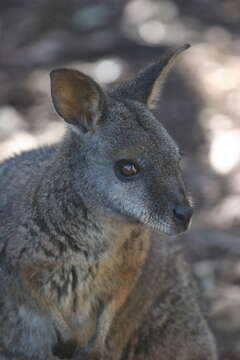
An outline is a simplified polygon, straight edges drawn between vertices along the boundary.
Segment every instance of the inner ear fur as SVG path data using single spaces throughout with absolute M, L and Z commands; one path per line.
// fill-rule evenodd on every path
M 51 87 L 51 93 L 54 106 L 58 114 L 67 122 L 79 128 L 85 132 L 88 131 L 94 131 L 96 126 L 102 115 L 105 101 L 105 95 L 100 87 L 93 79 L 79 71 L 68 69 L 55 69 L 50 73 Z

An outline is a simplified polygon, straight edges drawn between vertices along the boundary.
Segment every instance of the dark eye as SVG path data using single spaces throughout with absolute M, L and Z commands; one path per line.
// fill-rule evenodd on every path
M 130 180 L 139 173 L 140 170 L 138 165 L 134 162 L 130 160 L 120 160 L 116 162 L 115 167 L 115 172 L 118 177 L 121 180 Z

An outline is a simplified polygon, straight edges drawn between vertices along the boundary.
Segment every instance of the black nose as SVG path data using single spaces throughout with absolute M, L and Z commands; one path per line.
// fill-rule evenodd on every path
M 181 223 L 181 224 L 186 226 L 188 225 L 191 218 L 193 214 L 193 210 L 191 206 L 185 203 L 181 204 L 176 204 L 173 210 L 174 215 L 176 220 Z

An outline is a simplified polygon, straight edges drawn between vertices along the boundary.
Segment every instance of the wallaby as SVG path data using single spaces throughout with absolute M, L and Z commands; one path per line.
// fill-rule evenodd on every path
M 51 90 L 53 103 L 57 112 L 66 122 L 66 133 L 62 140 L 55 145 L 22 153 L 3 162 L 0 167 L 0 359 L 32 359 L 47 360 L 60 358 L 126 360 L 216 360 L 215 343 L 200 309 L 190 272 L 175 238 L 169 237 L 186 230 L 193 212 L 183 181 L 180 166 L 181 155 L 179 149 L 154 113 L 164 80 L 175 59 L 189 45 L 186 45 L 164 56 L 162 60 L 147 67 L 134 78 L 105 91 L 90 77 L 76 70 L 58 69 L 51 72 Z

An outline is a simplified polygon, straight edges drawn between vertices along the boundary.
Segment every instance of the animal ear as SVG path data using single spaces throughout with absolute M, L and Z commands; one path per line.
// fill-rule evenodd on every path
M 183 45 L 183 46 L 168 53 L 158 62 L 150 65 L 144 69 L 137 75 L 135 79 L 127 81 L 122 84 L 113 91 L 113 95 L 114 94 L 119 97 L 126 98 L 139 101 L 146 104 L 150 110 L 156 108 L 159 98 L 161 94 L 162 87 L 168 74 L 174 63 L 179 54 L 180 54 L 191 46 L 188 44 Z
M 103 113 L 105 101 L 105 96 L 99 85 L 92 79 L 88 76 L 76 70 L 64 69 L 57 69 L 50 72 L 51 86 L 51 93 L 54 106 L 58 114 L 67 122 L 79 128 L 83 131 L 94 131 L 96 125 L 99 121 Z

